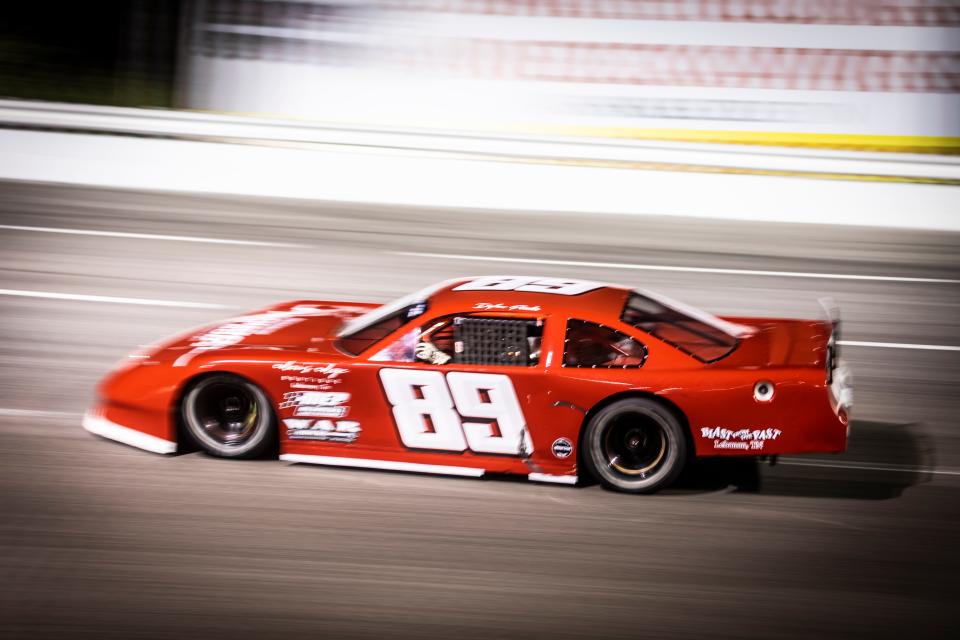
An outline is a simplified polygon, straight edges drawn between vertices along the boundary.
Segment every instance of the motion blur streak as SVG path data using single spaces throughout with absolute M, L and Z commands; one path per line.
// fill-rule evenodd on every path
M 924 473 L 936 475 L 941 475 L 960 476 L 960 470 L 942 469 L 932 469 L 912 467 L 897 467 L 884 465 L 870 464 L 848 464 L 821 462 L 810 460 L 805 460 L 783 459 L 778 463 L 787 465 L 845 469 L 850 469 L 872 471 L 881 471 L 899 473 Z
M 960 432 L 956 427 L 960 357 L 953 352 L 843 347 L 857 382 L 850 451 L 835 458 L 789 459 L 775 466 L 707 461 L 690 471 L 677 488 L 652 498 L 521 481 L 461 479 L 261 462 L 224 462 L 195 454 L 164 458 L 95 438 L 79 427 L 96 379 L 140 344 L 224 316 L 219 309 L 80 303 L 70 300 L 4 295 L 0 327 L 0 407 L 0 509 L 0 602 L 4 632 L 21 637 L 353 638 L 636 637 L 639 628 L 652 637 L 943 637 L 953 627 L 960 499 Z M 834 296 L 843 314 L 845 336 L 876 343 L 955 344 L 960 326 L 960 286 L 903 281 L 794 278 L 750 272 L 897 274 L 917 279 L 960 280 L 957 233 L 608 215 L 552 214 L 327 204 L 280 199 L 143 192 L 0 182 L 0 222 L 7 225 L 106 229 L 139 234 L 179 235 L 307 244 L 309 248 L 185 243 L 101 236 L 0 231 L 0 285 L 9 289 L 216 302 L 240 310 L 301 298 L 381 301 L 463 273 L 464 262 L 397 256 L 397 252 L 524 255 L 547 261 L 522 266 L 533 274 L 606 279 L 657 290 L 719 313 L 817 317 L 819 296 Z M 629 269 L 641 256 L 644 263 L 739 270 L 737 274 Z M 625 266 L 602 267 L 552 264 L 564 260 Z
M 447 254 L 415 252 L 396 252 L 397 254 L 418 257 L 525 264 L 536 264 L 596 268 L 606 268 L 657 271 L 671 271 L 693 273 L 704 273 L 763 276 L 858 280 L 928 283 L 960 283 L 960 280 L 874 275 L 863 275 L 755 270 L 685 266 L 638 264 L 557 260 Z
M 297 247 L 302 245 L 290 243 L 276 243 L 247 240 L 235 240 L 219 238 L 211 238 L 140 233 L 130 233 L 111 231 L 25 226 L 11 225 L 0 225 L 0 229 L 5 230 L 50 233 L 58 233 L 72 235 L 83 235 L 137 239 L 208 243 L 213 244 L 231 244 L 241 246 L 264 246 L 287 247 Z
M 207 303 L 149 299 L 95 295 L 91 295 L 35 291 L 0 289 L 0 296 L 15 296 L 33 298 L 40 298 L 87 302 L 100 302 L 120 304 L 192 308 L 213 309 L 223 308 L 223 305 Z
M 79 418 L 81 414 L 75 414 L 68 412 L 44 411 L 24 409 L 0 408 L 0 416 L 12 416 L 17 417 L 21 416 L 28 417 L 72 417 Z
M 842 346 L 867 347 L 923 350 L 946 351 L 960 351 L 960 346 L 940 345 L 934 345 L 907 343 L 887 343 L 856 341 L 837 341 Z

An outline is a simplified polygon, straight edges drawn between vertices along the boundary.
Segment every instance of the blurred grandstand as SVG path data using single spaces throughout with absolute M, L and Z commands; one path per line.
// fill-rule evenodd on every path
M 707 0 L 681 2 L 666 0 L 343 0 L 339 1 L 195 0 L 176 3 L 142 0 L 65 7 L 37 3 L 17 8 L 0 47 L 0 95 L 137 106 L 162 106 L 297 118 L 312 121 L 637 138 L 943 152 L 957 152 L 960 141 L 960 5 L 949 0 Z

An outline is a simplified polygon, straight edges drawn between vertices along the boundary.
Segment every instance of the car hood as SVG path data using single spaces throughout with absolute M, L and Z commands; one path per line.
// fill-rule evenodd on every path
M 254 311 L 216 323 L 200 327 L 148 347 L 142 353 L 142 357 L 161 362 L 169 362 L 176 366 L 184 366 L 202 353 L 241 349 L 300 350 L 309 348 L 318 351 L 333 351 L 332 342 L 337 328 L 346 320 L 367 312 L 379 305 L 363 303 L 302 300 L 297 300 Z
M 830 322 L 811 320 L 756 318 L 725 318 L 723 319 L 752 327 L 755 331 L 741 338 L 737 349 L 728 357 L 720 362 L 726 366 L 824 366 L 826 361 L 827 347 L 833 328 Z

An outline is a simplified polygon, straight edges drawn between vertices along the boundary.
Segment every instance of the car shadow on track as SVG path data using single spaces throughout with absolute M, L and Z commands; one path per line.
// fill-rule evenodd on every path
M 921 425 L 862 421 L 853 421 L 847 452 L 837 455 L 787 456 L 773 466 L 755 459 L 711 458 L 697 460 L 688 467 L 671 490 L 681 492 L 715 491 L 733 487 L 736 491 L 771 495 L 809 497 L 828 497 L 870 500 L 898 498 L 906 488 L 929 481 L 934 467 L 933 448 L 920 429 Z

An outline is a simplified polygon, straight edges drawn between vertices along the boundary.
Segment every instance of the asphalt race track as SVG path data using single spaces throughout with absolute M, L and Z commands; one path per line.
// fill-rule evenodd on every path
M 960 351 L 940 348 L 960 345 L 960 238 L 956 234 L 611 216 L 585 217 L 380 208 L 0 183 L 0 576 L 0 633 L 3 637 L 186 638 L 666 638 L 957 637 L 956 607 L 960 569 Z M 843 309 L 845 341 L 876 343 L 842 348 L 855 373 L 856 411 L 849 453 L 788 459 L 772 468 L 751 463 L 703 464 L 686 473 L 679 487 L 652 497 L 618 495 L 594 485 L 572 488 L 499 478 L 471 480 L 294 465 L 273 461 L 227 462 L 194 453 L 166 458 L 93 437 L 79 427 L 97 379 L 138 345 L 200 323 L 285 298 L 384 300 L 447 277 L 507 272 L 603 279 L 650 288 L 721 314 L 817 316 L 819 296 L 832 295 Z M 403 253 L 608 263 L 604 266 L 478 261 Z M 84 231 L 69 234 L 21 227 Z

